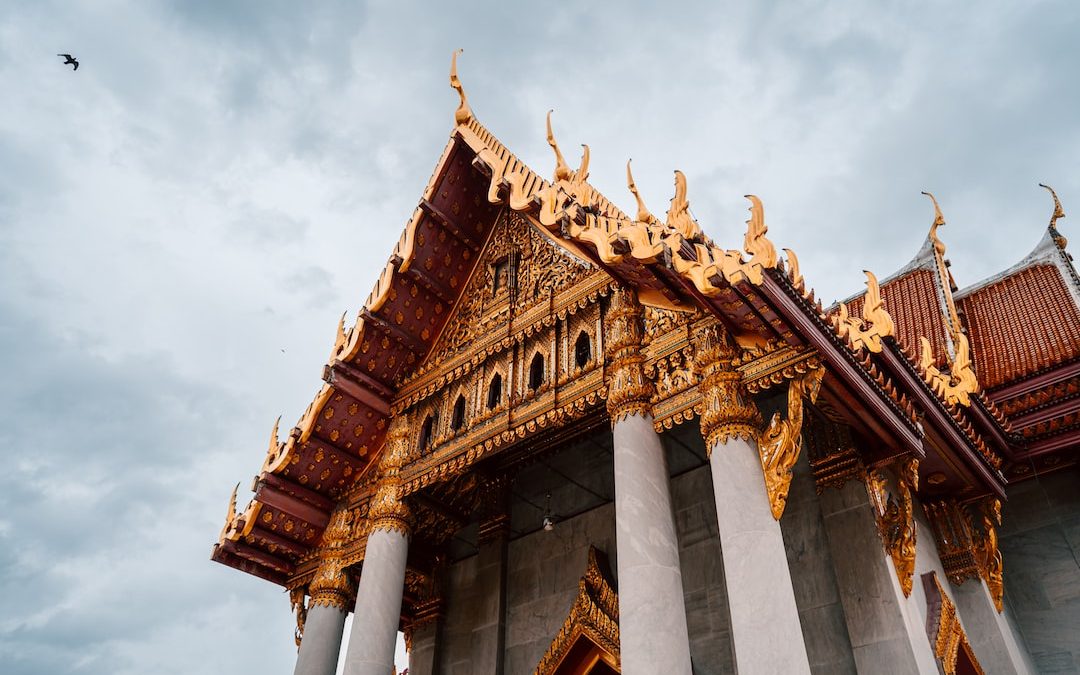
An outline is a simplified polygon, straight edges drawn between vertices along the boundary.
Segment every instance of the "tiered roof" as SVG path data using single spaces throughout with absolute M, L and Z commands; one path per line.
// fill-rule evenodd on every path
M 566 164 L 549 125 L 548 138 L 556 158 L 554 181 L 547 181 L 528 168 L 474 118 L 454 68 L 450 82 L 460 95 L 455 128 L 417 207 L 352 329 L 339 326 L 320 390 L 295 427 L 280 441 L 276 426 L 249 505 L 237 512 L 235 491 L 213 559 L 285 585 L 314 554 L 332 512 L 340 503 L 363 508 L 393 409 L 406 405 L 404 383 L 423 366 L 460 297 L 500 212 L 506 209 L 526 215 L 569 253 L 592 262 L 620 283 L 635 288 L 642 301 L 653 306 L 699 308 L 717 319 L 748 353 L 764 354 L 782 347 L 813 348 L 827 371 L 819 401 L 834 414 L 841 415 L 866 442 L 871 463 L 908 452 L 924 459 L 919 470 L 938 476 L 925 490 L 973 498 L 983 494 L 1004 495 L 1001 461 L 1017 454 L 1007 421 L 991 398 L 983 398 L 975 381 L 937 231 L 940 212 L 921 256 L 880 286 L 868 273 L 869 301 L 856 300 L 829 316 L 805 284 L 793 252 L 782 262 L 767 235 L 763 204 L 753 195 L 742 250 L 723 249 L 706 236 L 690 214 L 685 177 L 677 173 L 675 197 L 664 221 L 650 213 L 628 180 L 638 205 L 636 217 L 627 216 L 588 183 L 588 147 L 576 172 Z M 1054 295 L 1056 340 L 1076 347 L 1076 328 L 1066 312 L 1077 310 Z M 404 490 L 418 490 L 429 483 L 402 467 Z M 990 306 L 971 293 L 959 307 L 973 315 Z M 454 471 L 460 472 L 484 452 L 483 448 L 455 459 Z M 990 284 L 985 292 L 1007 304 L 1019 302 Z M 990 349 L 976 341 L 974 373 Z M 363 559 L 363 542 L 345 555 Z M 967 329 L 975 341 L 985 334 L 973 326 Z

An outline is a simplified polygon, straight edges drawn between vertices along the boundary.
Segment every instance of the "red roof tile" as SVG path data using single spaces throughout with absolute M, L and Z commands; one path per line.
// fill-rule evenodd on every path
M 1080 357 L 1080 313 L 1058 269 L 1050 264 L 1040 264 L 1024 268 L 996 282 L 977 290 L 958 301 L 966 320 L 977 374 L 983 387 L 989 389 L 1022 379 L 1038 372 Z

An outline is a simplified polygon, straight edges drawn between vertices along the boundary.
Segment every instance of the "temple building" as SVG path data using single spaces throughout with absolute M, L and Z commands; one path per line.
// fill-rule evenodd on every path
M 238 508 L 235 490 L 212 559 L 288 589 L 296 617 L 297 675 L 332 675 L 344 640 L 346 675 L 390 675 L 398 631 L 405 633 L 411 675 L 514 674 L 1080 673 L 1080 280 L 1056 223 L 1065 215 L 1056 197 L 1044 238 L 1014 268 L 960 289 L 949 270 L 938 202 L 927 202 L 929 234 L 909 265 L 880 279 L 867 271 L 865 291 L 829 308 L 816 299 L 791 250 L 779 254 L 769 235 L 762 200 L 748 195 L 749 216 L 742 243 L 711 241 L 690 213 L 686 178 L 676 171 L 675 197 L 663 218 L 649 211 L 626 170 L 637 213 L 626 215 L 588 183 L 589 150 L 570 168 L 547 121 L 555 168 L 550 181 L 523 164 L 476 119 L 453 66 L 450 79 L 460 98 L 449 140 L 389 261 L 351 328 L 341 322 L 317 394 L 296 425 L 280 435 L 276 423 L 247 507 Z

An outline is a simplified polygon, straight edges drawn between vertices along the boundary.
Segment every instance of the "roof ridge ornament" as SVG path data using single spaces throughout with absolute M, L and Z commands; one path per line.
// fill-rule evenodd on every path
M 571 180 L 574 176 L 559 148 L 553 133 L 551 122 L 551 116 L 554 110 L 552 109 L 547 112 L 546 121 L 547 141 L 549 145 L 554 151 L 556 159 L 556 166 L 554 176 L 554 182 L 567 181 Z M 587 169 L 587 159 L 584 163 Z
M 465 125 L 474 117 L 473 114 L 457 72 L 457 56 L 461 53 L 463 53 L 463 49 L 457 49 L 452 54 L 452 59 L 450 73 L 449 77 L 450 85 L 459 94 L 460 102 L 454 116 L 456 125 Z
M 1067 239 L 1058 232 L 1056 225 L 1057 220 L 1066 216 L 1059 199 L 1054 189 L 1047 184 L 1039 183 L 1039 186 L 1044 188 L 1049 191 L 1052 196 L 1054 203 L 1054 210 L 1051 216 L 1048 228 L 1053 239 L 1060 249 L 1064 250 L 1067 244 Z
M 678 170 L 674 170 L 675 192 L 667 216 L 666 226 L 676 231 L 691 242 L 700 242 L 704 240 L 704 235 L 699 225 L 690 213 L 687 195 L 688 190 L 685 174 Z
M 874 353 L 880 353 L 883 347 L 882 338 L 894 335 L 895 325 L 891 316 L 885 308 L 876 275 L 865 269 L 867 292 L 864 301 L 861 318 L 850 316 L 846 303 L 839 303 L 839 312 L 833 320 L 839 336 L 848 339 L 853 350 L 858 351 L 865 348 Z
M 945 221 L 938 203 L 933 194 L 926 191 L 921 192 L 930 198 L 934 206 L 935 216 L 929 232 L 928 237 L 932 242 L 935 253 L 935 261 L 946 306 L 947 317 L 954 350 L 959 340 L 958 336 L 965 331 L 960 321 L 953 296 L 953 280 L 948 268 L 948 264 L 944 258 L 946 247 L 937 234 L 938 228 L 945 225 Z
M 636 186 L 631 170 L 631 161 L 629 158 L 626 165 L 627 185 L 630 192 L 634 195 L 637 205 L 637 213 L 635 219 L 638 222 L 654 225 L 659 224 L 659 220 L 648 210 Z

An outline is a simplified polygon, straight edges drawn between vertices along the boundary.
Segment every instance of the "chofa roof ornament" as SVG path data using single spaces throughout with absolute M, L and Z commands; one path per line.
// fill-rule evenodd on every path
M 462 53 L 464 49 L 457 49 L 452 54 L 452 60 L 449 79 L 451 87 L 456 90 L 460 98 L 460 102 L 458 107 L 455 112 L 455 123 L 458 125 L 466 125 L 473 115 L 461 82 L 458 76 L 456 63 L 458 54 Z
M 1049 224 L 1049 229 L 1051 236 L 1060 249 L 1064 250 L 1067 244 L 1067 239 L 1059 233 L 1056 227 L 1057 220 L 1066 216 L 1058 197 L 1053 188 L 1040 182 L 1039 186 L 1044 188 L 1049 191 L 1052 196 L 1054 204 L 1054 210 L 1051 216 Z

